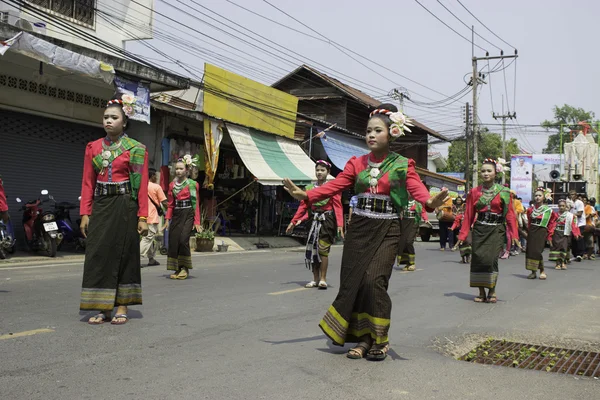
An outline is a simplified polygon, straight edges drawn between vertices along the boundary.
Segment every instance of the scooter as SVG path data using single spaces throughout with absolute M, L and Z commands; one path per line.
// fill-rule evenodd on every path
M 0 218 L 0 259 L 5 259 L 8 254 L 14 254 L 16 247 L 16 241 L 14 238 L 14 231 L 10 220 L 5 224 Z
M 75 222 L 78 224 L 73 224 L 70 215 L 70 210 L 78 208 L 77 204 L 66 202 L 55 203 L 54 206 L 55 214 L 59 232 L 64 236 L 56 249 L 60 251 L 62 246 L 64 243 L 75 244 L 76 250 L 80 249 L 85 249 L 85 239 L 79 230 L 80 220 Z
M 23 214 L 23 227 L 26 235 L 27 243 L 31 250 L 36 251 L 44 251 L 50 257 L 56 257 L 58 244 L 62 241 L 63 235 L 59 232 L 54 213 L 48 211 L 44 212 L 41 207 L 44 202 L 48 202 L 48 200 L 40 198 L 36 200 L 30 201 L 21 207 Z M 49 195 L 47 190 L 41 190 L 41 196 L 48 196 L 48 199 L 53 200 L 53 197 Z M 23 202 L 19 197 L 15 200 L 19 203 Z

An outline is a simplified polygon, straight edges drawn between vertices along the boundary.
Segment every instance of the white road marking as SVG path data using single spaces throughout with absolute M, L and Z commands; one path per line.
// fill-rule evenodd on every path
M 310 288 L 306 288 L 302 287 L 304 288 L 299 288 L 282 291 L 276 292 L 268 293 L 268 295 L 278 295 L 290 293 L 297 292 L 312 289 Z M 314 288 L 311 288 L 313 289 L 314 291 Z

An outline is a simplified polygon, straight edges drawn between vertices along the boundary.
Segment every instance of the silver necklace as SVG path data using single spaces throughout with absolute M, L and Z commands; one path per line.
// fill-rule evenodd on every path
M 370 169 L 369 173 L 370 177 L 369 183 L 371 187 L 371 188 L 375 188 L 377 186 L 380 173 L 381 172 L 379 168 L 382 165 L 383 161 L 378 163 L 372 162 L 369 158 L 368 160 L 367 159 Z

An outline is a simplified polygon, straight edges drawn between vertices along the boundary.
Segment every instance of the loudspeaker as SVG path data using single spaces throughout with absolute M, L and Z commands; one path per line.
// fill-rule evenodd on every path
M 560 172 L 556 170 L 552 170 L 549 175 L 550 175 L 551 179 L 557 180 L 560 176 Z

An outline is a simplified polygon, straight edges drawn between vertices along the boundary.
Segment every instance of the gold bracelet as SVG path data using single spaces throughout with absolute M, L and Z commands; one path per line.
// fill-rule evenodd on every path
M 139 222 L 147 222 L 147 217 L 140 217 L 138 218 Z

